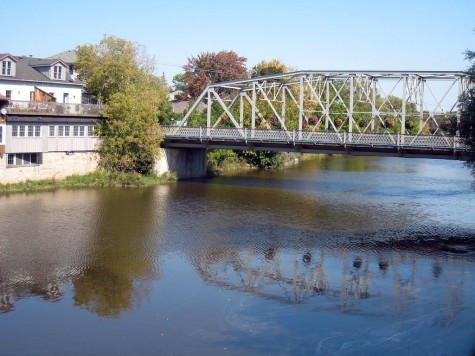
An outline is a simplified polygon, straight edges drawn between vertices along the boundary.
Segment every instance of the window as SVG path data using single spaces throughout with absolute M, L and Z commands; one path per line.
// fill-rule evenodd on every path
M 53 74 L 54 79 L 60 79 L 58 80 L 62 79 L 62 67 L 60 66 L 54 66 L 53 69 L 54 76 Z
M 94 136 L 94 126 L 88 126 L 88 136 Z
M 35 127 L 34 125 L 34 133 L 35 137 L 40 137 L 40 135 L 41 131 L 40 126 L 36 125 Z
M 18 126 L 14 125 L 16 126 L 12 126 L 12 135 L 13 137 L 17 137 L 18 135 Z
M 4 60 L 2 63 L 2 75 L 9 76 L 13 75 L 12 74 L 12 62 L 8 60 Z
M 28 126 L 28 135 L 29 137 L 33 137 L 34 135 L 34 127 L 32 126 Z
M 12 90 L 6 90 L 6 92 L 5 96 L 9 99 L 11 100 Z
M 41 153 L 18 153 L 14 154 L 8 154 L 7 159 L 7 165 L 10 166 L 17 166 L 34 165 L 41 164 L 42 158 Z
M 80 126 L 79 129 L 79 136 L 85 136 L 85 128 L 84 126 Z
M 49 135 L 50 137 L 54 137 L 55 135 L 55 126 L 49 126 Z
M 30 91 L 30 101 L 34 101 L 34 91 Z
M 70 126 L 65 126 L 65 136 L 70 136 Z
M 25 126 L 21 125 L 20 127 L 19 125 L 19 136 L 21 137 L 25 137 Z
M 79 126 L 74 126 L 73 129 L 73 136 L 79 136 Z
M 64 126 L 58 126 L 58 136 L 64 136 Z

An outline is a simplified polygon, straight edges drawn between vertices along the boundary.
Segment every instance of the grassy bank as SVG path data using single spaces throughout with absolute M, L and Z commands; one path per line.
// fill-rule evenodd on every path
M 156 185 L 177 180 L 174 175 L 166 174 L 160 176 L 142 175 L 135 173 L 114 173 L 102 171 L 97 171 L 84 175 L 73 175 L 60 180 L 54 179 L 39 180 L 35 181 L 28 180 L 24 182 L 16 183 L 0 184 L 0 193 L 35 191 L 72 187 L 140 187 Z

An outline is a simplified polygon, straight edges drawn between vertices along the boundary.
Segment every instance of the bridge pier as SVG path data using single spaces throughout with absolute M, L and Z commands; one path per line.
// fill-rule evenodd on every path
M 207 177 L 207 149 L 203 148 L 163 148 L 159 159 L 155 165 L 156 174 L 171 173 L 175 174 L 178 180 Z

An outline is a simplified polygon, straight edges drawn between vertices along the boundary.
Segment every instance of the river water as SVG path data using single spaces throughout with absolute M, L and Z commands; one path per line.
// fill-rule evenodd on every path
M 0 354 L 80 355 L 89 354 L 187 354 L 200 355 L 328 354 L 339 355 L 360 354 L 471 355 L 475 350 L 475 192 L 471 186 L 473 179 L 461 163 L 456 161 L 323 156 L 281 171 L 236 173 L 207 180 L 195 180 L 142 189 L 76 189 L 0 196 Z

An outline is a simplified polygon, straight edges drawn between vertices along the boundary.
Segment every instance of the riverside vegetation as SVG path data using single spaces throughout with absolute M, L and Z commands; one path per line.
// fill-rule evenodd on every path
M 146 175 L 135 173 L 113 172 L 108 172 L 103 170 L 99 170 L 85 175 L 73 175 L 60 180 L 56 179 L 34 180 L 36 181 L 28 180 L 24 182 L 14 183 L 0 184 L 0 194 L 16 192 L 22 192 L 48 190 L 52 190 L 60 188 L 85 187 L 142 187 L 173 182 L 176 181 L 176 176 L 172 174 L 164 174 L 159 176 L 155 175 Z

